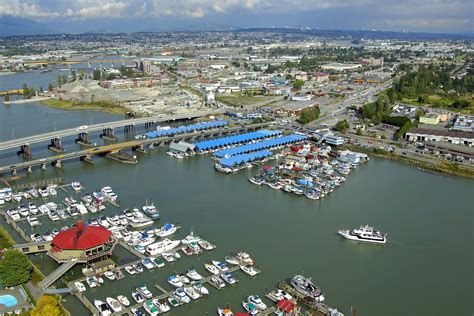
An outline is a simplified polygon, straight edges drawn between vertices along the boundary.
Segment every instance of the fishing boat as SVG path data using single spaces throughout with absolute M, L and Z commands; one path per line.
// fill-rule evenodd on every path
M 142 208 L 143 212 L 149 216 L 151 217 L 151 219 L 155 220 L 160 218 L 160 216 L 159 212 L 153 204 L 153 203 L 150 205 L 149 206 L 147 202 L 146 203 Z
M 225 287 L 225 284 L 223 280 L 218 276 L 212 276 L 209 282 L 213 283 L 218 289 Z
M 105 302 L 98 300 L 94 300 L 94 305 L 100 313 L 100 315 L 105 316 L 111 315 L 112 313 L 111 309 L 109 307 Z
M 347 239 L 358 241 L 368 242 L 372 243 L 385 244 L 386 242 L 386 234 L 374 229 L 373 227 L 367 225 L 365 226 L 361 226 L 357 228 L 350 230 L 345 229 L 340 231 L 339 229 L 338 234 Z
M 237 281 L 233 275 L 229 272 L 225 272 L 221 274 L 221 278 L 226 282 L 231 285 L 235 284 Z
M 81 293 L 86 291 L 86 288 L 83 283 L 82 283 L 78 281 L 74 282 L 74 287 L 77 291 Z
M 173 286 L 178 288 L 183 286 L 184 285 L 180 278 L 174 275 L 171 276 L 167 278 L 168 282 L 168 283 Z
M 144 304 L 143 303 L 143 307 L 148 314 L 152 316 L 155 316 L 159 314 L 159 311 L 157 307 L 153 304 L 153 300 L 149 299 L 151 300 L 146 300 Z
M 186 274 L 186 276 L 187 276 L 191 279 L 196 281 L 198 280 L 202 280 L 202 276 L 194 269 L 189 269 Z
M 204 266 L 210 273 L 215 275 L 219 275 L 220 272 L 219 271 L 217 267 L 212 264 L 205 263 Z
M 114 313 L 118 313 L 122 311 L 122 306 L 119 302 L 119 301 L 112 297 L 108 297 L 107 296 L 106 301 L 108 305 L 112 310 Z
M 130 306 L 130 302 L 127 297 L 123 295 L 119 295 L 117 298 L 117 299 L 122 305 L 126 307 Z
M 216 261 L 217 260 L 213 260 L 211 261 L 213 265 L 219 269 L 220 271 L 224 272 L 228 270 L 228 268 L 224 262 Z
M 208 289 L 204 287 L 200 281 L 195 281 L 191 282 L 191 284 L 196 291 L 201 295 L 208 295 L 209 293 Z
M 247 298 L 247 302 L 252 304 L 258 309 L 262 311 L 268 308 L 267 307 L 267 306 L 261 299 L 258 295 L 252 295 Z
M 189 286 L 184 288 L 184 292 L 192 299 L 195 300 L 201 297 L 201 296 L 193 287 Z

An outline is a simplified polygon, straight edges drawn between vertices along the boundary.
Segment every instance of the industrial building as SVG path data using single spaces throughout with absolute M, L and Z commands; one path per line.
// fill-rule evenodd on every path
M 462 145 L 470 147 L 474 145 L 474 133 L 470 132 L 457 131 L 436 129 L 420 128 L 412 128 L 407 132 L 405 137 L 407 141 L 414 142 L 426 142 L 430 141 L 435 142 L 444 142 L 454 144 Z

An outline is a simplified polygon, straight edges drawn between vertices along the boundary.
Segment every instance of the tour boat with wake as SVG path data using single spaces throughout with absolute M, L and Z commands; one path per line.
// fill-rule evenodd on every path
M 384 244 L 386 243 L 386 234 L 374 229 L 373 227 L 367 225 L 365 226 L 361 226 L 357 228 L 350 230 L 345 229 L 340 231 L 339 229 L 338 234 L 347 239 L 351 240 L 367 242 L 373 243 Z

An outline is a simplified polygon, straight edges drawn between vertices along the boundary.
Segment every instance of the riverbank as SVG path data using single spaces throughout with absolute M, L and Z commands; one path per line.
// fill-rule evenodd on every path
M 396 161 L 414 166 L 426 171 L 438 173 L 471 179 L 474 179 L 474 170 L 462 166 L 458 164 L 446 161 L 440 161 L 436 164 L 432 164 L 412 158 L 406 156 L 394 154 L 378 148 L 370 149 L 363 147 L 352 145 L 347 144 L 340 147 L 343 148 L 364 153 L 378 157 L 390 159 Z
M 87 110 L 102 111 L 111 114 L 125 114 L 129 111 L 125 108 L 117 105 L 111 102 L 103 101 L 88 102 L 84 102 L 65 100 L 54 99 L 50 99 L 42 100 L 41 103 L 51 107 L 56 108 L 67 110 Z
M 2 102 L 6 105 L 15 104 L 23 104 L 36 102 L 40 102 L 51 99 L 51 97 L 32 97 L 34 98 L 26 99 L 22 99 L 10 101 L 6 101 Z

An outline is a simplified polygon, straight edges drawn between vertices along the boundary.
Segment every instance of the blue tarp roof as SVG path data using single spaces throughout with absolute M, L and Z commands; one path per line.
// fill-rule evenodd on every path
M 261 130 L 259 131 L 246 133 L 232 136 L 224 137 L 206 141 L 199 142 L 195 143 L 197 150 L 206 150 L 219 148 L 219 147 L 242 143 L 254 140 L 266 138 L 279 135 L 283 132 L 276 130 Z
M 263 151 L 259 151 L 247 154 L 244 154 L 232 156 L 228 158 L 223 158 L 219 160 L 219 164 L 226 167 L 230 167 L 236 165 L 253 161 L 259 159 L 271 156 L 273 154 L 271 151 L 267 150 L 261 150 Z
M 296 134 L 291 134 L 291 135 L 270 139 L 255 143 L 231 148 L 215 152 L 214 156 L 221 158 L 246 153 L 267 149 L 307 139 L 307 137 L 302 135 Z
M 164 136 L 179 134 L 187 133 L 206 129 L 222 127 L 228 124 L 228 122 L 224 120 L 218 120 L 220 121 L 203 122 L 195 124 L 173 128 L 166 130 L 160 130 L 152 132 L 147 133 L 146 136 L 151 139 Z

